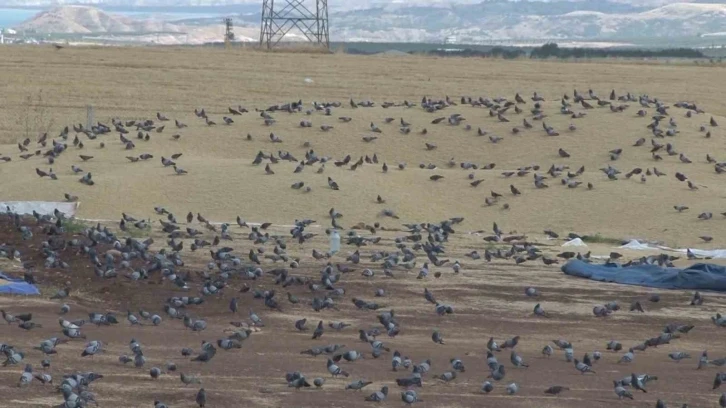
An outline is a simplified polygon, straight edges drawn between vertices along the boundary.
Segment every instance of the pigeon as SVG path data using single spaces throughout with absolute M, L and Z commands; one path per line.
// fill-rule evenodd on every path
M 365 396 L 365 401 L 372 402 L 380 402 L 384 401 L 387 397 L 388 393 L 388 386 L 383 386 L 380 391 L 377 391 L 370 395 L 366 397 Z
M 619 359 L 618 363 L 630 363 L 633 361 L 634 357 L 634 352 L 633 348 L 630 348 L 628 352 L 626 353 Z
M 372 381 L 357 380 L 353 382 L 352 382 L 347 385 L 345 389 L 348 390 L 355 390 L 359 391 L 361 390 L 372 383 Z
M 441 344 L 443 345 L 444 343 L 443 337 L 442 337 L 441 333 L 437 330 L 435 330 L 432 334 L 431 338 L 434 343 Z
M 26 364 L 26 365 L 22 374 L 19 380 L 18 387 L 26 387 L 30 385 L 33 379 L 34 379 L 32 366 L 30 364 Z
M 692 357 L 688 353 L 682 352 L 672 352 L 667 355 L 671 358 L 671 359 L 677 362 L 679 362 L 684 359 L 688 359 Z
M 632 394 L 623 387 L 619 385 L 617 385 L 614 389 L 615 392 L 619 399 L 627 398 L 633 400 L 634 398 Z
M 206 404 L 207 400 L 207 398 L 206 393 L 204 388 L 200 388 L 200 389 L 197 394 L 195 400 L 197 404 L 198 404 L 200 408 L 204 408 Z
M 574 364 L 576 369 L 582 373 L 580 374 L 584 374 L 589 372 L 595 374 L 595 370 L 594 372 L 591 367 L 581 362 L 578 359 L 574 359 Z
M 562 386 L 556 385 L 550 387 L 544 391 L 545 394 L 554 395 L 558 395 L 563 392 L 569 390 L 569 389 L 570 388 Z
M 408 390 L 404 392 L 401 392 L 401 397 L 403 402 L 410 406 L 411 405 L 417 402 L 422 402 L 422 400 L 418 399 L 417 393 L 413 390 Z
M 510 355 L 510 360 L 512 364 L 516 367 L 523 367 L 528 368 L 529 366 L 524 361 L 521 356 L 519 356 L 513 349 Z
M 534 315 L 542 317 L 550 317 L 548 313 L 543 309 L 539 303 L 535 305 L 533 313 L 534 313 Z

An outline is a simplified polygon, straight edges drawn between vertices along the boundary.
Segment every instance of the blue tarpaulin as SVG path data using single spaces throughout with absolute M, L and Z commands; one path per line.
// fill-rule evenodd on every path
M 11 278 L 0 272 L 0 294 L 7 294 L 30 295 L 39 295 L 40 293 L 36 286 L 28 283 L 21 279 L 17 279 Z
M 623 267 L 617 264 L 596 265 L 577 260 L 571 260 L 560 268 L 565 274 L 599 281 L 667 289 L 707 290 L 714 291 L 726 291 L 726 267 L 712 264 L 699 263 L 683 269 L 675 268 L 665 268 L 655 265 L 639 265 Z

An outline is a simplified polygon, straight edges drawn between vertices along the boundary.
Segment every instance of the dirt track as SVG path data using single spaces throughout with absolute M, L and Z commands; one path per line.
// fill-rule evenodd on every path
M 207 318 L 210 327 L 202 333 L 193 333 L 161 312 L 163 298 L 197 294 L 201 277 L 193 277 L 190 292 L 175 291 L 170 282 L 117 280 L 98 281 L 84 259 L 73 260 L 70 271 L 36 275 L 44 285 L 44 299 L 0 298 L 0 307 L 14 313 L 33 312 L 44 327 L 28 332 L 3 324 L 2 342 L 15 345 L 28 352 L 27 360 L 37 366 L 42 356 L 30 348 L 43 339 L 58 335 L 57 317 L 58 302 L 45 299 L 68 279 L 78 291 L 67 303 L 73 308 L 66 319 L 86 318 L 89 311 L 118 311 L 121 324 L 109 327 L 82 326 L 87 338 L 107 342 L 105 355 L 81 358 L 84 341 L 74 341 L 58 346 L 50 371 L 54 376 L 78 370 L 94 370 L 107 376 L 90 387 L 102 406 L 148 406 L 155 397 L 175 407 L 191 407 L 197 388 L 183 385 L 176 374 L 164 375 L 154 382 L 148 375 L 149 368 L 174 361 L 181 372 L 200 374 L 212 407 L 369 406 L 362 398 L 385 384 L 391 386 L 389 405 L 402 405 L 394 379 L 409 375 L 405 372 L 393 373 L 390 368 L 391 352 L 373 360 L 369 346 L 357 339 L 357 329 L 377 327 L 376 312 L 357 310 L 349 301 L 353 297 L 376 301 L 396 311 L 402 330 L 396 338 L 379 337 L 392 350 L 398 350 L 416 363 L 431 358 L 433 375 L 450 370 L 449 358 L 461 358 L 468 369 L 448 385 L 427 375 L 419 392 L 423 407 L 473 407 L 494 405 L 505 407 L 572 407 L 653 406 L 657 397 L 674 405 L 686 402 L 695 407 L 713 407 L 720 393 L 710 390 L 717 367 L 696 371 L 698 353 L 707 348 L 712 359 L 726 355 L 726 349 L 717 339 L 724 333 L 709 322 L 709 316 L 724 307 L 724 297 L 708 294 L 704 307 L 689 307 L 690 292 L 662 291 L 659 304 L 645 301 L 653 290 L 595 283 L 564 276 L 557 267 L 529 266 L 516 267 L 497 261 L 490 265 L 463 257 L 472 243 L 472 236 L 454 234 L 447 257 L 462 260 L 463 270 L 456 276 L 448 266 L 431 270 L 443 272 L 440 279 L 415 280 L 416 269 L 395 271 L 395 277 L 362 278 L 360 271 L 370 265 L 364 261 L 340 281 L 348 294 L 337 303 L 339 311 L 314 312 L 305 304 L 313 296 L 305 286 L 292 286 L 288 290 L 303 301 L 295 306 L 284 300 L 285 289 L 274 285 L 271 277 L 245 282 L 254 288 L 278 290 L 284 312 L 271 311 L 249 293 L 237 293 L 243 282 L 234 278 L 221 295 L 208 297 L 203 305 L 189 308 L 191 315 Z M 262 318 L 266 326 L 245 341 L 241 350 L 222 351 L 209 363 L 192 362 L 180 355 L 182 346 L 197 350 L 201 341 L 223 338 L 231 320 L 246 320 L 248 308 L 253 308 Z M 325 357 L 300 355 L 300 351 L 315 346 L 337 343 L 364 353 L 367 359 L 341 365 L 351 373 L 350 380 L 362 378 L 375 382 L 362 392 L 344 391 L 345 379 L 332 379 L 325 370 Z M 532 366 L 528 369 L 511 368 L 506 350 L 497 355 L 507 367 L 507 377 L 487 396 L 478 391 L 489 372 L 486 366 L 486 342 L 491 335 L 500 343 L 516 334 L 522 336 L 516 351 Z M 605 352 L 605 342 L 616 338 L 627 348 L 659 333 L 667 323 L 696 324 L 695 329 L 672 344 L 637 353 L 635 362 L 629 365 L 616 364 L 622 353 Z M 18 366 L 0 369 L 0 393 L 13 396 L 2 406 L 45 406 L 62 400 L 50 387 L 36 383 L 22 390 L 13 387 L 20 373 Z M 559 350 L 550 360 L 539 354 L 545 344 L 561 337 L 573 343 L 576 356 L 599 349 L 604 358 L 593 367 L 597 374 L 580 375 Z M 636 395 L 636 402 L 617 402 L 610 383 L 633 372 L 657 375 L 659 380 L 648 385 L 649 394 Z M 293 243 L 287 251 L 309 265 L 292 273 L 315 278 L 325 262 L 311 259 L 311 248 L 325 248 L 325 241 L 318 239 L 302 248 Z M 339 333 L 328 329 L 320 340 L 310 340 L 310 332 L 298 333 L 292 323 L 304 316 L 311 328 L 319 321 L 344 321 L 353 325 Z M 606 320 L 592 317 L 592 306 L 616 300 L 626 309 L 632 300 L 642 300 L 646 314 L 619 311 Z M 301 370 L 310 379 L 320 376 L 326 378 L 324 389 L 295 391 L 286 386 L 284 372 Z M 128 307 L 158 313 L 165 319 L 161 326 L 130 327 L 123 317 Z M 128 342 L 133 337 L 143 345 L 148 363 L 139 370 L 118 362 L 118 355 L 129 354 Z M 439 318 L 421 294 L 426 286 L 439 300 L 455 307 L 455 314 Z M 552 385 L 568 386 L 572 390 L 559 397 L 546 397 L 542 391 Z M 668 360 L 667 352 L 688 351 L 694 358 L 678 363 Z M 539 301 L 552 317 L 539 319 L 531 314 L 534 303 Z M 532 285 L 543 291 L 537 300 L 525 297 L 523 287 Z M 503 387 L 513 381 L 522 387 L 516 396 L 506 396 Z M 434 328 L 442 332 L 446 344 L 438 346 L 429 339 Z M 227 310 L 230 298 L 240 298 L 240 311 L 236 316 Z M 19 242 L 6 232 L 1 239 L 13 245 Z M 373 298 L 375 288 L 384 288 L 386 297 Z M 202 257 L 196 257 L 192 269 L 202 270 Z M 233 246 L 244 254 L 247 244 L 235 242 Z M 11 272 L 18 269 L 7 262 L 0 265 Z M 343 254 L 331 262 L 344 262 Z M 362 256 L 372 249 L 363 248 Z

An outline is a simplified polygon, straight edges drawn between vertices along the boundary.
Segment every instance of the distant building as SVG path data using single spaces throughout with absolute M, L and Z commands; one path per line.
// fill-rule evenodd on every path
M 457 38 L 455 35 L 451 35 L 446 37 L 445 36 L 444 42 L 445 46 L 447 44 L 456 44 L 457 42 Z

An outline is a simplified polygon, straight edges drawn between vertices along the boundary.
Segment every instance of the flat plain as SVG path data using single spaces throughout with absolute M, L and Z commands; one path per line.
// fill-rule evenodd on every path
M 726 69 L 673 63 L 504 61 L 483 59 L 333 55 L 182 48 L 90 48 L 0 47 L 0 156 L 12 159 L 0 164 L 0 200 L 62 201 L 65 193 L 79 197 L 78 218 L 101 220 L 116 232 L 122 214 L 153 221 L 150 229 L 132 230 L 134 236 L 154 236 L 156 251 L 166 243 L 153 207 L 160 206 L 174 213 L 184 231 L 187 212 L 199 213 L 214 223 L 230 223 L 234 241 L 222 241 L 244 260 L 251 248 L 272 247 L 248 241 L 249 230 L 234 223 L 237 216 L 254 223 L 270 222 L 269 234 L 288 240 L 287 254 L 301 261 L 290 273 L 315 280 L 328 260 L 311 257 L 312 248 L 326 252 L 331 207 L 344 216 L 336 220 L 348 232 L 355 224 L 381 224 L 374 233 L 356 229 L 361 235 L 382 237 L 379 243 L 360 248 L 362 263 L 353 266 L 345 258 L 357 248 L 347 245 L 329 261 L 355 268 L 340 280 L 346 291 L 336 310 L 312 311 L 308 304 L 316 293 L 303 286 L 278 288 L 269 275 L 254 281 L 231 280 L 224 290 L 190 312 L 210 323 L 204 333 L 192 333 L 172 318 L 157 326 L 84 327 L 88 338 L 105 341 L 107 353 L 81 359 L 82 341 L 61 345 L 51 368 L 53 375 L 91 369 L 107 376 L 90 387 L 102 406 L 151 406 L 155 398 L 175 407 L 192 407 L 198 387 L 182 385 L 175 373 L 151 381 L 147 368 L 175 360 L 182 372 L 200 373 L 211 407 L 371 406 L 362 398 L 384 385 L 391 387 L 387 404 L 403 405 L 394 379 L 409 375 L 390 371 L 391 353 L 397 349 L 417 363 L 431 358 L 433 375 L 451 370 L 449 358 L 462 358 L 468 369 L 449 384 L 425 375 L 419 406 L 583 407 L 654 406 L 658 398 L 673 406 L 716 407 L 720 392 L 710 390 L 717 368 L 696 369 L 699 354 L 707 348 L 712 359 L 726 355 L 721 329 L 709 321 L 725 304 L 723 296 L 709 293 L 703 307 L 689 306 L 691 293 L 598 283 L 566 277 L 558 268 L 533 261 L 516 266 L 511 259 L 473 260 L 466 253 L 510 247 L 483 241 L 495 221 L 506 235 L 523 235 L 550 256 L 560 253 L 567 232 L 600 237 L 581 252 L 607 258 L 614 249 L 632 260 L 642 253 L 616 250 L 617 242 L 634 238 L 659 242 L 674 248 L 722 249 L 726 238 L 723 176 L 707 158 L 724 161 Z M 198 293 L 209 257 L 207 251 L 182 251 L 191 274 L 186 292 L 157 277 L 140 281 L 95 278 L 93 266 L 67 249 L 71 270 L 34 272 L 47 287 L 41 299 L 0 298 L 1 308 L 17 313 L 29 310 L 44 327 L 26 332 L 12 326 L 1 332 L 0 341 L 25 349 L 35 367 L 42 357 L 31 346 L 59 333 L 56 314 L 60 303 L 44 300 L 68 280 L 75 289 L 68 301 L 75 319 L 94 311 L 160 310 L 166 297 Z M 462 262 L 462 272 L 453 274 L 450 263 L 432 269 L 427 279 L 414 279 L 426 256 L 420 254 L 414 269 L 393 268 L 393 277 L 385 277 L 380 263 L 368 260 L 374 251 L 394 251 L 394 239 L 409 235 L 402 224 L 440 221 L 463 216 L 439 257 Z M 237 350 L 222 351 L 209 363 L 190 363 L 178 350 L 222 337 L 230 321 L 244 319 L 252 307 L 266 323 Z M 329 378 L 323 357 L 300 355 L 303 349 L 335 342 L 368 354 L 366 360 L 341 364 L 352 376 L 373 381 L 362 393 L 344 390 L 347 380 Z M 358 310 L 349 299 L 377 300 L 400 319 L 401 334 L 383 340 L 392 351 L 370 359 L 370 346 L 357 340 L 357 330 L 377 326 L 376 312 Z M 510 369 L 508 350 L 497 354 L 509 371 L 489 395 L 478 391 L 488 374 L 485 345 L 490 336 L 500 341 L 520 334 L 517 351 L 532 367 Z M 48 385 L 16 389 L 21 367 L 0 368 L 0 390 L 10 396 L 0 406 L 46 406 L 63 401 Z M 605 342 L 618 339 L 626 348 L 659 333 L 667 323 L 677 322 L 697 327 L 672 344 L 639 353 L 630 365 L 617 363 L 622 353 L 605 352 Z M 600 350 L 604 358 L 593 367 L 597 374 L 581 375 L 559 350 L 548 360 L 539 350 L 559 337 L 573 342 L 576 356 Z M 618 401 L 611 383 L 633 372 L 659 376 L 635 401 Z M 283 312 L 269 310 L 249 293 L 238 293 L 242 286 L 293 293 L 303 301 L 295 306 L 281 300 Z M 35 143 L 43 133 L 69 147 L 51 166 L 42 154 L 22 159 L 17 145 L 29 137 L 28 154 L 42 148 Z M 316 340 L 296 331 L 292 323 L 305 316 L 312 327 L 318 320 L 351 322 L 351 327 Z M 110 123 L 147 120 L 165 128 L 126 134 L 136 147 L 128 150 Z M 149 363 L 141 370 L 117 362 L 132 337 L 144 344 Z M 517 92 L 525 101 L 503 113 L 504 123 L 486 107 L 463 103 L 460 98 L 513 100 Z M 321 390 L 288 389 L 284 373 L 295 370 L 328 380 Z M 113 130 L 92 140 L 71 128 L 85 122 L 88 105 L 93 106 L 95 119 Z M 656 114 L 654 98 L 671 107 L 660 128 L 678 130 L 675 136 L 654 137 L 648 126 Z M 317 220 L 308 230 L 317 236 L 301 245 L 290 239 L 290 225 L 303 217 Z M 298 160 L 270 164 L 273 175 L 251 162 L 260 153 L 290 152 Z M 304 103 L 300 112 L 270 111 L 276 122 L 268 126 L 257 110 L 298 101 Z M 423 297 L 424 286 L 456 311 L 441 318 Z M 605 319 L 592 316 L 592 306 L 618 300 L 624 309 Z M 6 222 L 0 241 L 33 251 Z M 431 114 L 421 107 L 422 97 L 455 102 Z M 293 172 L 309 150 L 327 161 Z M 584 166 L 578 188 L 568 188 L 559 180 Z M 573 111 L 587 114 L 578 120 L 560 112 L 563 95 L 567 95 Z M 19 261 L 0 261 L 0 268 L 12 274 L 23 274 Z M 181 153 L 175 163 L 189 173 L 180 175 L 159 160 Z M 546 396 L 542 391 L 553 384 L 572 388 L 559 397 Z M 542 96 L 543 119 L 534 119 L 532 93 Z M 672 105 L 683 100 L 705 111 L 693 114 Z M 676 364 L 666 354 L 687 351 L 693 358 Z M 536 300 L 523 295 L 525 286 L 537 287 L 543 294 Z M 531 315 L 537 301 L 550 313 L 549 319 Z M 609 165 L 623 172 L 611 181 L 600 169 Z M 630 105 L 620 113 L 599 105 L 592 95 L 613 106 Z M 329 116 L 312 105 L 339 102 Z M 645 314 L 626 311 L 633 300 L 642 301 Z M 520 392 L 510 397 L 503 390 L 511 381 L 520 385 Z M 548 188 L 536 188 L 533 174 L 546 175 Z M 435 344 L 430 336 L 436 328 L 445 336 L 445 345 Z M 37 176 L 35 169 L 52 169 L 58 180 Z M 226 308 L 232 297 L 240 298 L 236 317 Z M 546 174 L 550 166 L 570 166 L 556 177 Z M 192 221 L 210 242 L 217 234 Z M 594 108 L 573 101 L 575 88 Z M 77 181 L 89 171 L 93 176 L 93 187 Z M 350 169 L 360 156 L 378 160 Z M 466 119 L 456 126 L 446 119 L 457 113 Z M 228 109 L 243 106 L 250 112 L 232 116 Z M 676 172 L 685 174 L 696 189 L 676 179 Z M 146 153 L 154 158 L 132 162 L 126 158 Z M 265 272 L 282 266 L 263 258 Z M 203 108 L 215 126 L 194 115 Z M 543 230 L 559 232 L 561 239 L 548 240 Z M 67 141 L 57 137 L 65 126 L 71 127 Z M 646 109 L 637 100 L 642 94 L 652 101 Z M 645 300 L 656 291 L 661 297 L 657 304 Z M 374 270 L 375 277 L 360 276 L 365 267 Z M 460 163 L 474 163 L 478 169 L 462 170 Z M 665 146 L 653 154 L 651 139 Z M 353 157 L 348 165 L 336 166 L 347 154 Z M 560 135 L 548 137 L 543 122 Z M 704 211 L 714 214 L 708 221 L 697 218 Z M 372 296 L 379 287 L 387 294 L 379 299 Z M 384 209 L 394 212 L 399 218 L 381 216 Z M 488 205 L 492 191 L 503 196 Z M 401 121 L 410 123 L 408 134 L 401 131 Z M 299 181 L 311 190 L 290 188 Z M 617 101 L 629 92 L 636 100 Z M 609 151 L 623 149 L 615 161 Z M 341 187 L 330 189 L 328 176 Z M 643 173 L 625 178 L 636 167 Z M 159 124 L 157 113 L 171 120 Z M 76 135 L 85 147 L 73 146 Z M 675 204 L 690 207 L 678 213 Z M 654 166 L 665 176 L 652 175 Z

